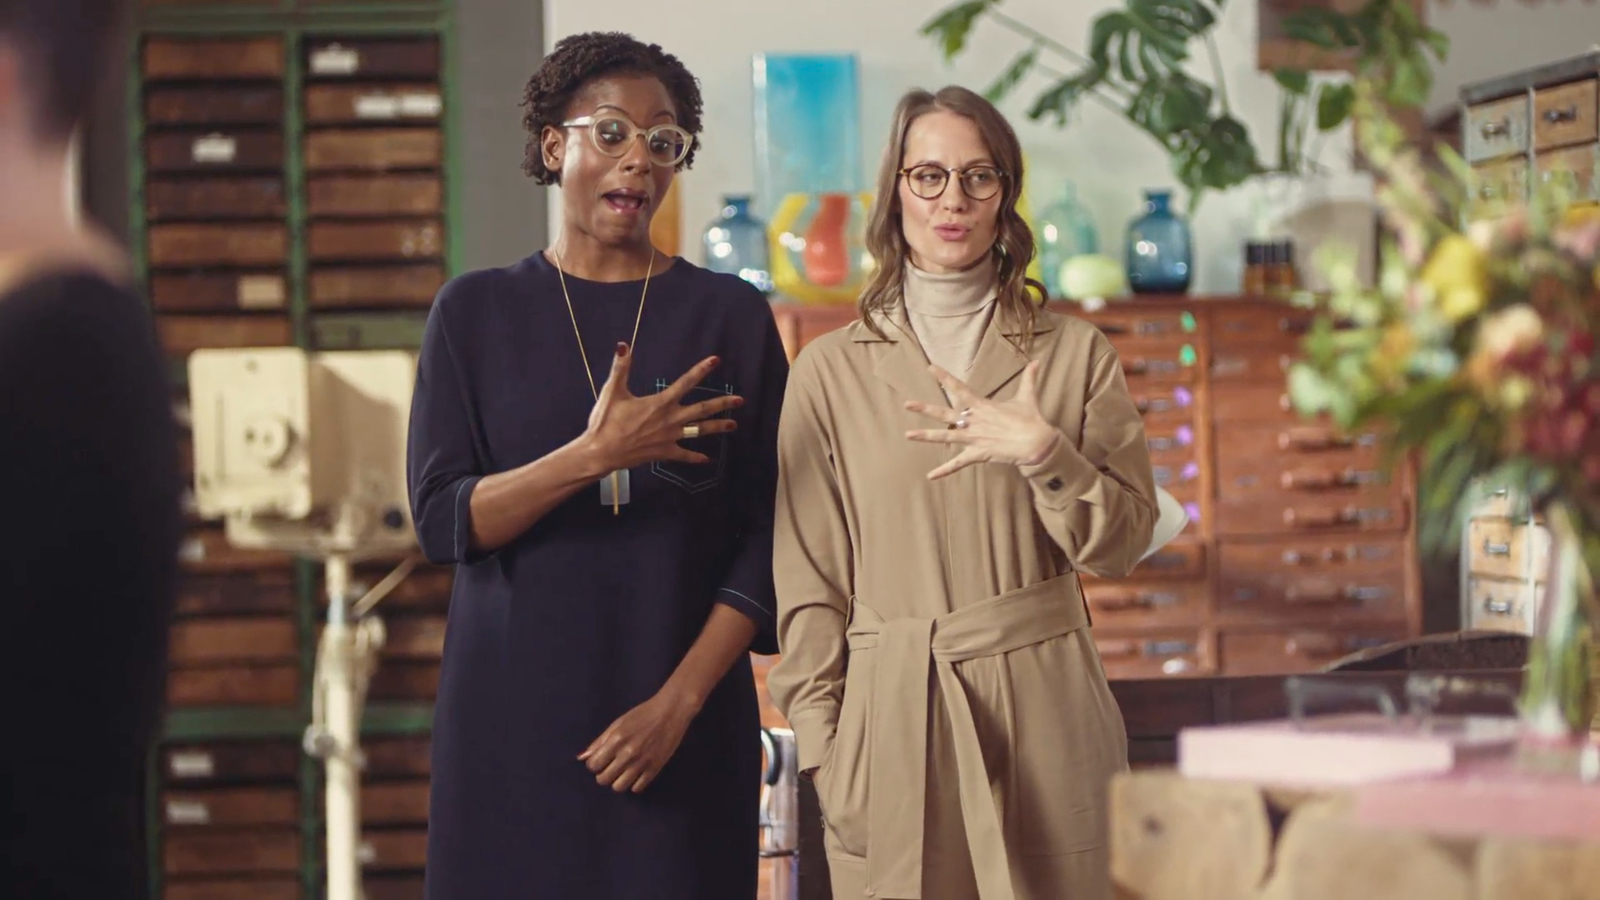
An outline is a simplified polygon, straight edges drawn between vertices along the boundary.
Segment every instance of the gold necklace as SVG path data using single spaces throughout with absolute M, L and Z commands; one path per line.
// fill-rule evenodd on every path
M 630 502 L 631 496 L 628 470 L 622 469 L 612 472 L 600 482 L 601 505 L 611 505 L 614 515 L 620 515 L 620 505 Z M 586 353 L 565 281 L 559 252 L 552 248 L 551 252 L 554 257 L 558 275 L 580 353 L 596 404 L 599 400 L 598 389 Z M 628 352 L 632 353 L 636 343 L 644 304 L 653 268 L 655 250 L 653 246 L 642 291 L 632 337 L 628 346 Z

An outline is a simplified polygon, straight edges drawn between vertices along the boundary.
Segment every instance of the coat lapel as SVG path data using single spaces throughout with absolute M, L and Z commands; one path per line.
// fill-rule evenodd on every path
M 1021 323 L 1015 322 L 1001 310 L 997 310 L 984 333 L 966 383 L 978 396 L 991 397 L 1021 374 L 1030 359 L 1018 347 L 1026 345 L 1026 336 Z M 1053 330 L 1055 323 L 1051 317 L 1040 315 L 1035 322 L 1034 331 L 1038 335 Z
M 855 323 L 855 341 L 873 344 L 874 374 L 908 400 L 916 400 L 932 405 L 948 405 L 947 401 L 937 381 L 929 370 L 926 357 L 910 330 L 903 308 L 897 306 L 891 311 L 879 316 L 878 323 L 887 336 L 887 340 L 876 335 L 862 322 Z

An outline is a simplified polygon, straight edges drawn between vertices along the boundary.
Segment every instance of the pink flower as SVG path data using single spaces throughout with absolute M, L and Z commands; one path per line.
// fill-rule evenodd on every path
M 1594 259 L 1600 252 L 1600 217 L 1577 228 L 1565 228 L 1557 231 L 1553 237 L 1554 244 L 1581 260 Z

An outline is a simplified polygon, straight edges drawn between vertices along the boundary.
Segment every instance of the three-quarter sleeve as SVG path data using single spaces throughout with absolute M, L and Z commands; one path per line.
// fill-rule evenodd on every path
M 753 410 L 735 433 L 735 482 L 732 487 L 739 510 L 738 545 L 733 560 L 717 594 L 716 601 L 736 609 L 752 620 L 758 629 L 750 651 L 765 655 L 777 653 L 776 604 L 773 570 L 773 539 L 774 501 L 778 478 L 778 428 L 788 374 L 787 356 L 768 304 L 761 298 L 760 332 L 748 337 L 762 348 L 752 369 L 756 374 L 756 389 L 743 408 Z
M 768 674 L 768 685 L 776 706 L 788 720 L 796 735 L 801 770 L 820 767 L 833 740 L 843 695 L 847 649 L 845 637 L 853 560 L 842 498 L 836 478 L 826 416 L 812 365 L 802 353 L 789 380 L 778 437 L 778 484 L 775 525 L 774 570 L 778 587 L 778 642 L 782 657 Z
M 473 552 L 471 505 L 473 490 L 485 473 L 475 445 L 471 402 L 459 369 L 446 324 L 444 293 L 429 315 L 420 352 L 409 421 L 407 471 L 411 507 L 419 544 L 426 558 L 435 564 L 474 563 L 493 555 Z
M 1019 467 L 1033 494 L 1035 511 L 1052 539 L 1060 546 L 1075 569 L 1100 577 L 1123 577 L 1139 562 L 1151 539 L 1157 513 L 1155 486 L 1143 421 L 1128 390 L 1115 349 L 1102 339 L 1095 342 L 1098 353 L 1091 364 L 1079 443 L 1061 440 L 1041 463 Z

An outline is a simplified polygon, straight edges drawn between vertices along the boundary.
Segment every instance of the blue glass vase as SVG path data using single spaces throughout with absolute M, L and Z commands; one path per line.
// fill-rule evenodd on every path
M 1060 274 L 1064 263 L 1077 256 L 1098 253 L 1098 239 L 1094 220 L 1078 200 L 1074 182 L 1065 181 L 1057 201 L 1039 213 L 1035 219 L 1034 228 L 1039 254 L 1041 276 L 1052 298 L 1065 297 Z
M 1186 293 L 1189 287 L 1192 269 L 1192 242 L 1189 223 L 1172 211 L 1169 190 L 1146 190 L 1145 214 L 1131 222 L 1128 228 L 1126 250 L 1126 267 L 1129 284 L 1134 293 Z
M 766 225 L 753 216 L 750 210 L 750 197 L 746 195 L 725 196 L 722 212 L 703 232 L 702 242 L 706 267 L 713 271 L 737 275 L 770 296 L 773 290 Z

